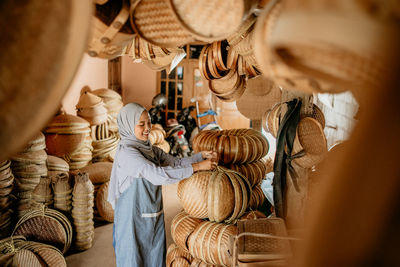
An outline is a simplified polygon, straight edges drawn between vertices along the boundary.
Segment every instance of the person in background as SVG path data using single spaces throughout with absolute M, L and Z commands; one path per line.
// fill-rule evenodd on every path
M 129 103 L 123 107 L 117 117 L 120 139 L 114 161 L 111 174 L 108 199 L 115 211 L 114 219 L 113 242 L 118 267 L 165 267 L 166 245 L 161 185 L 175 183 L 190 176 L 197 171 L 215 169 L 217 162 L 217 153 L 212 151 L 203 151 L 187 158 L 176 158 L 151 145 L 148 139 L 151 128 L 150 118 L 146 109 L 141 105 L 134 103 Z

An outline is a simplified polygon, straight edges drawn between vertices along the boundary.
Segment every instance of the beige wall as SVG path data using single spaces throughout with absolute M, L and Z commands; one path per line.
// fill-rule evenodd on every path
M 122 95 L 124 103 L 135 102 L 141 104 L 148 109 L 151 108 L 151 102 L 152 98 L 156 95 L 156 86 L 157 78 L 156 71 L 152 70 L 148 67 L 140 63 L 133 63 L 131 58 L 127 56 L 123 56 L 121 59 L 121 75 Z
M 84 54 L 78 70 L 70 87 L 62 101 L 62 105 L 66 112 L 70 114 L 76 114 L 75 106 L 79 100 L 80 94 L 81 89 L 87 84 L 91 89 L 107 88 L 108 80 L 108 61 L 104 59 L 94 58 L 91 57 L 86 54 Z

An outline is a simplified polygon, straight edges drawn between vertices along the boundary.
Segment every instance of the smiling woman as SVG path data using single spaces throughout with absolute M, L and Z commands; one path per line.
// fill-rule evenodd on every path
M 108 196 L 108 200 L 114 208 L 114 228 L 113 237 L 117 266 L 165 266 L 165 232 L 161 185 L 175 183 L 192 175 L 196 170 L 210 170 L 216 167 L 216 153 L 211 151 L 203 151 L 187 158 L 176 158 L 165 153 L 160 149 L 151 145 L 148 137 L 151 129 L 150 117 L 146 109 L 140 105 L 133 102 L 123 107 L 118 115 L 117 122 L 121 139 L 118 145 L 111 174 Z

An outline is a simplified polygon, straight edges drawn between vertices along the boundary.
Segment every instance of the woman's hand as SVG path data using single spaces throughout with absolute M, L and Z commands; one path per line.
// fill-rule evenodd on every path
M 197 163 L 193 163 L 192 165 L 194 173 L 195 172 L 205 170 L 212 170 L 216 168 L 217 164 L 217 162 L 215 161 L 210 160 L 212 159 L 208 159 Z
M 201 151 L 203 159 L 210 159 L 215 162 L 219 161 L 218 160 L 218 156 L 217 152 L 211 151 Z

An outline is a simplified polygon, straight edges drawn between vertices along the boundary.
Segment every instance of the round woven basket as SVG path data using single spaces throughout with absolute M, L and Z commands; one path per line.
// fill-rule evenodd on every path
M 166 265 L 168 267 L 190 267 L 191 262 L 193 258 L 188 252 L 184 251 L 177 246 L 176 244 L 172 244 L 167 248 Z
M 187 242 L 189 237 L 194 230 L 202 221 L 201 219 L 190 217 L 186 212 L 182 211 L 183 212 L 178 213 L 173 219 L 171 223 L 171 235 L 174 242 L 183 250 L 187 251 L 189 250 Z
M 169 143 L 165 140 L 164 139 L 161 143 L 156 145 L 158 147 L 162 149 L 165 153 L 169 153 L 170 149 L 170 147 Z
M 207 262 L 204 262 L 200 259 L 195 258 L 195 260 L 194 258 L 190 266 L 191 267 L 217 267 L 216 265 L 205 263 Z
M 249 203 L 249 208 L 252 210 L 256 210 L 262 205 L 266 198 L 262 190 L 260 185 L 256 185 L 258 186 L 253 187 L 252 194 Z
M 239 164 L 241 165 L 234 164 L 230 165 L 229 168 L 236 171 L 241 173 L 245 177 L 246 177 L 249 182 L 253 188 L 257 185 L 261 183 L 262 179 L 264 179 L 267 171 L 267 166 L 266 166 L 264 161 L 262 160 L 258 160 L 248 164 Z
M 293 155 L 303 150 L 305 154 L 301 157 L 294 159 L 293 162 L 300 166 L 304 168 L 310 168 L 322 161 L 327 152 L 327 143 L 323 129 L 321 125 L 317 120 L 310 117 L 305 118 L 301 119 L 297 127 L 295 140 L 294 141 L 292 155 Z
M 229 252 L 230 251 L 229 238 L 237 233 L 237 228 L 233 225 L 228 225 L 204 221 L 197 227 L 189 238 L 189 251 L 192 256 L 210 264 L 226 266 L 231 266 L 231 258 Z
M 110 179 L 111 172 L 113 163 L 109 162 L 98 162 L 89 165 L 79 170 L 84 173 L 88 173 L 90 181 L 94 184 L 102 184 L 108 182 Z
M 55 210 L 45 208 L 40 210 L 32 210 L 26 213 L 17 223 L 13 232 L 13 235 L 21 235 L 30 240 L 52 245 L 64 253 L 69 249 L 72 241 L 72 228 L 68 219 L 61 213 Z
M 108 190 L 109 182 L 106 182 L 100 187 L 96 195 L 96 206 L 99 213 L 101 217 L 105 220 L 109 222 L 113 222 L 114 220 L 114 211 L 111 205 L 107 200 L 108 194 Z

